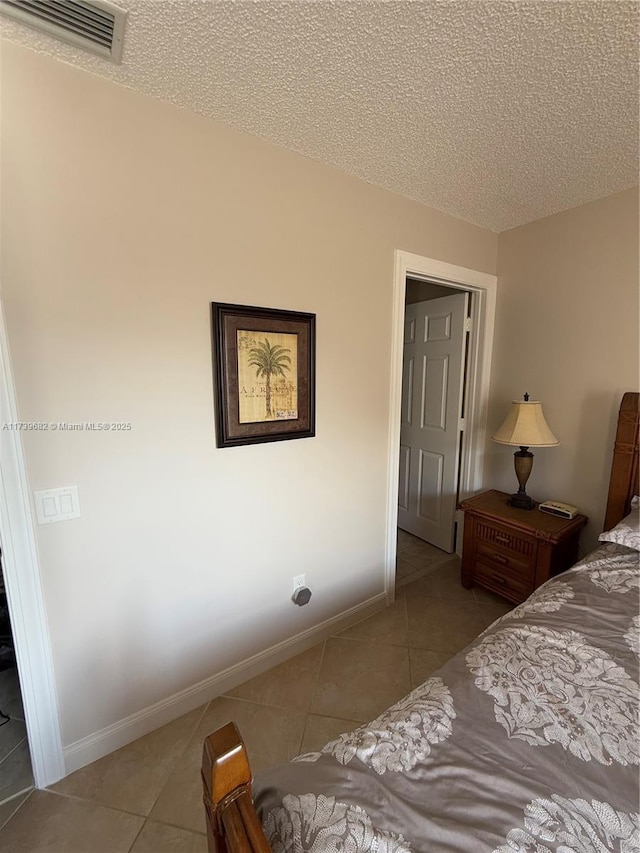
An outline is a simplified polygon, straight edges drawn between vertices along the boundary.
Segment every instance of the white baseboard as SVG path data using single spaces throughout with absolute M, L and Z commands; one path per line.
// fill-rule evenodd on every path
M 312 627 L 202 681 L 63 748 L 66 775 L 114 751 L 206 703 L 293 656 L 302 652 L 330 636 L 383 609 L 387 603 L 385 593 L 381 593 L 345 612 Z

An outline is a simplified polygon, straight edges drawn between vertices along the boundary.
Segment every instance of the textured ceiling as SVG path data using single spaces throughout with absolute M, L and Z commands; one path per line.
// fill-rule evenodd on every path
M 522 2 L 459 0 L 322 0 L 293 2 L 210 0 L 120 0 L 118 5 L 129 10 L 122 64 L 117 66 L 2 17 L 0 28 L 6 38 L 134 89 L 216 119 L 493 231 L 501 231 L 609 194 L 638 183 L 638 3 L 613 0 L 529 0 Z

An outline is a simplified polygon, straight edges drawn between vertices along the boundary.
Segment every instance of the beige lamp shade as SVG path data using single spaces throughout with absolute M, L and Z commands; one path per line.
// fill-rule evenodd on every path
M 509 445 L 524 447 L 535 447 L 554 446 L 560 443 L 551 431 L 545 419 L 542 409 L 542 404 L 538 401 L 513 401 L 510 409 L 504 421 L 492 438 L 496 442 Z

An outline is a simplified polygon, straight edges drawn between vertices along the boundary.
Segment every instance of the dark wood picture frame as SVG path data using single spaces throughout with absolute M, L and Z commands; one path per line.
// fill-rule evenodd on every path
M 227 447 L 315 436 L 315 314 L 250 306 L 213 302 L 212 306 L 212 323 L 217 447 Z

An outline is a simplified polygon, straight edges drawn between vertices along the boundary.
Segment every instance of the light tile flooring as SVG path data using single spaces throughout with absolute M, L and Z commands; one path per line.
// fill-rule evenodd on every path
M 393 605 L 150 734 L 76 772 L 46 790 L 32 790 L 0 806 L 0 850 L 35 853 L 207 853 L 200 776 L 202 743 L 206 734 L 232 719 L 237 723 L 247 745 L 254 772 L 320 746 L 338 734 L 370 720 L 425 679 L 510 607 L 504 601 L 480 590 L 465 590 L 459 583 L 459 560 L 399 531 L 396 600 Z
M 33 779 L 21 698 L 17 671 L 14 666 L 0 671 L 0 710 L 11 718 L 5 722 L 0 717 L 0 780 L 0 823 L 2 812 L 2 803 L 24 791 L 29 791 L 33 785 Z

